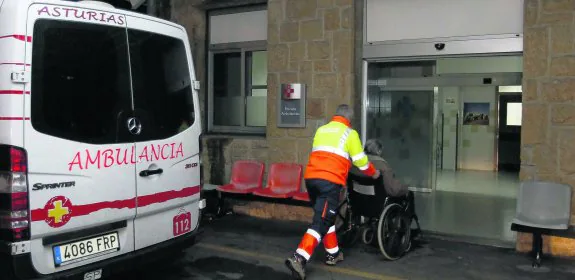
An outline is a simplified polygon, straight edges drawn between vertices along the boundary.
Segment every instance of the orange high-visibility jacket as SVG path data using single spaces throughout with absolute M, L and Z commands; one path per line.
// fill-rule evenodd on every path
M 313 142 L 313 146 L 306 169 L 304 179 L 323 179 L 339 185 L 345 186 L 346 184 L 348 173 L 352 163 L 368 176 L 375 174 L 375 169 L 364 152 L 362 144 L 358 134 L 351 126 L 347 119 L 336 115 L 329 123 L 318 128 L 315 134 Z

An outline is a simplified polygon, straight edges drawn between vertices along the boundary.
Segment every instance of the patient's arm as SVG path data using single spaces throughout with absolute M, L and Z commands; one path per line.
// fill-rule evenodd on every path
M 351 169 L 348 176 L 354 182 L 359 183 L 359 184 L 368 186 L 376 184 L 377 180 L 362 174 L 362 173 L 353 172 Z

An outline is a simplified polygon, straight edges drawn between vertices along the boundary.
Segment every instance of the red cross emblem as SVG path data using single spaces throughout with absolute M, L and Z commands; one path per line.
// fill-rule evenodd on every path
M 51 227 L 55 228 L 62 227 L 70 221 L 72 213 L 72 205 L 71 201 L 67 198 L 63 196 L 56 196 L 49 200 L 46 204 L 44 208 L 47 214 L 45 222 Z
M 285 86 L 284 93 L 284 98 L 289 99 L 291 99 L 294 92 L 294 90 L 291 86 L 291 84 L 290 86 L 289 84 Z

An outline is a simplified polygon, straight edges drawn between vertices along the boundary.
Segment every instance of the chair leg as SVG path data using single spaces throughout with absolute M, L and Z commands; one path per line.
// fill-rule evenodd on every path
M 534 260 L 532 264 L 533 269 L 534 268 L 538 268 L 541 266 L 542 254 L 542 247 L 543 245 L 542 234 L 538 232 L 537 233 L 533 233 L 532 253 L 534 254 Z
M 216 217 L 219 218 L 224 217 L 222 216 L 233 214 L 233 209 L 226 199 L 225 194 L 220 192 L 218 192 L 217 206 Z

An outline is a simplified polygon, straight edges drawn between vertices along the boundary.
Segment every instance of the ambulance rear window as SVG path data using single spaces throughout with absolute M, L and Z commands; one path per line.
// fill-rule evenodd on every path
M 131 112 L 131 96 L 128 53 L 126 29 L 101 25 L 51 20 L 39 20 L 35 23 L 33 37 L 31 105 L 31 121 L 35 130 L 50 135 L 79 142 L 101 144 L 133 141 L 127 133 L 118 133 L 125 130 L 123 123 L 118 121 L 121 115 Z
M 136 140 L 143 141 L 157 139 L 164 139 L 175 135 L 189 127 L 194 123 L 194 111 L 191 82 L 187 54 L 184 43 L 180 39 L 144 31 L 128 29 L 130 58 L 132 73 L 132 83 L 134 98 L 134 104 L 136 115 L 141 119 L 142 131 Z
M 189 128 L 194 122 L 194 108 L 191 79 L 186 48 L 184 43 L 181 39 L 143 31 L 93 24 L 48 20 L 38 20 L 35 24 L 33 38 L 31 104 L 31 121 L 34 128 L 39 132 L 57 137 L 90 144 L 108 144 L 169 138 Z M 142 127 L 141 134 L 136 136 L 131 135 L 126 127 L 127 119 L 133 116 L 140 120 Z

